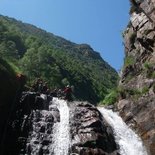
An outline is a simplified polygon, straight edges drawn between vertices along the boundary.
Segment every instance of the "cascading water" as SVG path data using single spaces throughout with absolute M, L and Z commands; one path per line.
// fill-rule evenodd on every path
M 22 104 L 27 103 L 27 101 L 32 101 L 25 105 L 31 105 L 32 103 L 34 109 L 30 110 L 28 106 L 21 125 L 21 137 L 18 138 L 19 142 L 21 142 L 20 150 L 20 154 L 25 154 L 40 155 L 44 154 L 49 155 L 69 155 L 70 151 L 77 152 L 76 148 L 70 146 L 70 141 L 71 141 L 69 121 L 69 115 L 72 111 L 72 107 L 70 112 L 66 101 L 55 98 L 50 102 L 49 102 L 51 98 L 48 98 L 48 96 L 42 94 L 39 96 L 34 96 L 34 94 L 29 94 Z M 142 142 L 138 136 L 130 129 L 126 125 L 122 120 L 117 114 L 103 108 L 98 108 L 104 117 L 107 122 L 111 125 L 114 131 L 114 135 L 117 143 L 120 147 L 119 151 L 120 155 L 147 155 L 146 151 L 142 144 Z M 79 133 L 81 132 L 81 136 L 78 142 L 82 141 L 81 145 L 84 142 L 90 141 L 91 136 L 94 141 L 94 135 L 93 137 L 94 132 L 90 132 L 90 136 L 89 137 L 89 128 L 91 123 L 94 124 L 94 120 L 99 120 L 95 118 L 92 122 L 88 118 L 93 116 L 96 117 L 99 113 L 91 113 L 90 108 L 91 105 L 85 105 L 78 111 L 78 106 L 75 108 L 77 112 L 75 116 L 77 116 L 74 121 L 78 121 L 79 118 L 81 123 L 75 123 L 71 124 L 71 131 L 73 135 L 74 133 L 75 138 L 79 137 Z M 88 130 L 80 130 L 80 132 L 75 131 L 84 128 L 88 126 Z M 98 150 L 98 154 L 102 150 L 94 148 L 94 154 Z M 87 113 L 84 119 L 82 119 L 85 112 Z M 83 132 L 87 134 L 87 136 L 82 136 Z M 93 143 L 93 145 L 95 148 L 97 143 Z M 80 112 L 82 117 L 78 117 Z M 73 133 L 72 131 L 75 126 L 75 130 Z M 87 153 L 87 149 L 84 148 L 84 149 Z M 35 104 L 33 102 L 35 98 Z M 94 107 L 92 109 L 96 110 Z M 104 135 L 103 137 L 106 141 Z M 99 144 L 99 149 L 101 146 Z M 81 103 L 78 105 L 81 106 Z M 101 128 L 101 132 L 103 131 Z
M 123 155 L 147 155 L 146 149 L 145 148 L 142 143 L 141 139 L 123 122 L 122 118 L 117 115 L 118 114 L 111 111 L 113 110 L 108 110 L 104 108 L 99 107 L 98 109 L 102 114 L 105 120 L 110 124 L 114 131 L 116 141 L 120 147 L 120 154 Z
M 56 123 L 55 124 L 53 128 L 53 143 L 51 147 L 52 147 L 53 153 L 55 155 L 67 155 L 69 154 L 70 138 L 69 120 L 69 108 L 66 101 L 57 99 L 58 98 L 54 98 L 53 101 L 53 105 L 54 103 L 57 107 L 59 111 L 60 115 L 60 122 Z
M 44 154 L 53 155 L 68 155 L 69 153 L 70 138 L 69 121 L 69 109 L 66 101 L 57 99 L 58 98 L 53 98 L 53 100 L 49 102 L 48 103 L 48 99 L 46 95 L 41 94 L 40 96 L 37 96 L 38 103 L 36 103 L 40 105 L 39 109 L 37 104 L 37 109 L 31 111 L 31 114 L 25 118 L 25 121 L 24 121 L 22 126 L 23 130 L 27 120 L 27 123 L 30 118 L 31 122 L 31 126 L 29 128 L 29 132 L 28 137 L 26 143 L 26 148 L 21 148 L 20 152 L 24 154 L 40 155 Z M 27 130 L 27 128 L 24 129 Z

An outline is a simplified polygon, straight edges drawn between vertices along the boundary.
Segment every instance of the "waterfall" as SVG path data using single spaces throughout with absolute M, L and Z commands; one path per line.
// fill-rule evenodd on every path
M 98 107 L 99 110 L 102 114 L 104 118 L 109 124 L 113 129 L 114 130 L 114 134 L 116 141 L 120 147 L 120 154 L 123 155 L 147 155 L 146 149 L 145 148 L 142 143 L 141 139 L 123 122 L 122 118 L 117 115 L 117 113 L 115 113 L 111 110 L 108 110 L 104 108 Z
M 54 155 L 67 155 L 69 154 L 70 138 L 69 120 L 69 109 L 67 105 L 67 102 L 63 100 L 60 100 L 56 98 L 53 99 L 53 105 L 54 103 L 57 107 L 60 113 L 60 122 L 56 123 L 55 124 L 53 128 L 53 141 L 52 148 Z
M 26 150 L 25 148 L 21 148 L 20 154 L 25 154 L 24 151 L 28 154 L 37 155 L 47 154 L 52 155 L 68 155 L 69 153 L 70 139 L 69 118 L 69 108 L 66 101 L 55 98 L 49 103 L 47 101 L 47 96 L 42 94 L 40 97 L 44 99 L 43 104 L 40 109 L 32 110 L 32 111 L 29 117 L 27 116 L 22 126 L 23 130 L 27 120 L 27 123 L 31 118 L 31 125 L 28 137 L 26 143 Z

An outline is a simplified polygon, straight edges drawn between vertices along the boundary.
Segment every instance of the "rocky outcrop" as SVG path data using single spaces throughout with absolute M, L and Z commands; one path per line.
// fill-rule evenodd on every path
M 120 95 L 120 99 L 117 105 L 117 107 L 121 115 L 127 124 L 134 128 L 137 132 L 142 138 L 147 149 L 149 154 L 154 155 L 155 153 L 155 104 L 155 49 L 155 1 L 151 0 L 144 1 L 132 0 L 132 6 L 134 9 L 131 14 L 130 22 L 124 34 L 125 52 L 125 59 L 124 66 L 122 70 L 120 83 L 119 86 Z
M 112 130 L 111 129 L 107 124 L 105 120 L 102 117 L 100 113 L 95 107 L 88 103 L 77 102 L 70 106 L 72 107 L 70 112 L 71 114 L 70 125 L 71 123 L 71 132 L 72 138 L 71 136 L 72 142 L 71 153 L 75 154 L 86 155 L 92 155 L 90 154 L 97 155 L 109 155 L 107 154 L 115 155 L 119 152 L 117 152 L 117 147 L 114 139 Z
M 58 111 L 55 107 L 51 108 L 50 113 L 46 113 L 46 111 L 48 111 L 49 98 L 45 95 L 41 95 L 37 93 L 33 92 L 23 92 L 23 93 L 20 99 L 14 103 L 13 111 L 12 111 L 6 127 L 5 129 L 5 133 L 3 141 L 3 149 L 0 150 L 2 155 L 8 155 L 11 153 L 12 155 L 23 154 L 36 154 L 40 152 L 38 151 L 45 151 L 47 150 L 42 147 L 51 141 L 49 134 L 50 135 L 52 131 L 52 127 L 55 121 L 59 121 L 59 116 Z

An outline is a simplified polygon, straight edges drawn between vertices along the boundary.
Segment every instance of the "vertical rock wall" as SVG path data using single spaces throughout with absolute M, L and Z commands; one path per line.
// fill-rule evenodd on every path
M 148 150 L 148 154 L 155 155 L 155 0 L 132 0 L 132 5 L 131 7 L 135 9 L 132 11 L 130 21 L 126 30 L 124 33 L 125 57 L 124 61 L 124 65 L 122 69 L 121 78 L 119 86 L 120 95 L 120 99 L 117 105 L 118 110 L 119 110 L 121 115 L 127 123 L 131 126 L 139 133 L 143 140 Z

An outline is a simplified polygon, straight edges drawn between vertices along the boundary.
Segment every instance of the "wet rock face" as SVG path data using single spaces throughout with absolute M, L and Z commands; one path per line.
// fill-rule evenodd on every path
M 55 122 L 59 121 L 59 117 L 58 117 L 56 121 L 54 118 L 53 112 L 52 110 L 47 112 L 46 110 L 35 110 L 37 111 L 33 111 L 32 122 L 32 132 L 30 132 L 27 140 L 26 149 L 26 153 L 29 154 L 50 154 L 50 147 L 52 144 L 52 134 L 54 122 Z M 52 109 L 55 111 L 57 111 L 57 116 L 60 116 L 59 115 L 59 111 L 56 109 Z
M 116 145 L 111 128 L 106 124 L 98 110 L 93 106 L 88 103 L 84 103 L 76 102 L 78 103 L 74 103 L 74 107 L 73 104 L 70 112 L 71 114 L 70 122 L 71 124 L 71 138 L 72 144 L 71 153 L 76 153 L 82 155 L 92 155 L 90 154 L 97 155 L 104 155 L 108 154 L 115 155 L 117 154 L 117 149 Z
M 43 94 L 39 95 L 35 93 L 26 93 L 25 95 L 24 93 L 23 99 L 21 103 L 21 105 L 26 105 L 24 109 L 25 119 L 24 117 L 22 125 L 23 124 L 21 128 L 22 130 L 26 130 L 27 132 L 26 136 L 22 137 L 19 137 L 18 140 L 21 139 L 26 139 L 24 145 L 23 145 L 19 148 L 19 152 L 25 154 L 40 154 L 38 155 L 46 154 L 50 154 L 50 146 L 52 145 L 52 141 L 53 127 L 54 123 L 59 122 L 60 120 L 60 116 L 59 111 L 56 106 L 52 105 L 52 102 L 49 102 L 48 96 Z M 28 120 L 30 121 L 29 126 L 29 128 L 26 128 Z
M 121 94 L 120 99 L 117 105 L 118 110 L 123 118 L 129 125 L 135 129 L 142 138 L 148 150 L 149 154 L 154 155 L 155 153 L 155 148 L 154 150 L 155 142 L 154 138 L 155 136 L 155 115 L 154 117 L 155 109 L 155 51 L 155 15 L 154 17 L 155 11 L 155 0 L 148 0 L 143 1 L 133 0 L 136 4 L 136 9 L 131 15 L 130 19 L 130 23 L 124 33 L 125 53 L 126 57 L 125 58 L 124 66 L 122 70 L 122 73 L 119 88 L 120 86 Z
M 21 97 L 19 102 L 15 103 L 15 105 L 13 108 L 13 112 L 12 112 L 10 120 L 8 121 L 8 125 L 5 132 L 5 136 L 3 141 L 4 145 L 3 149 L 0 153 L 5 155 L 9 155 L 11 151 L 11 155 L 24 154 L 41 154 L 48 153 L 49 150 L 46 148 L 51 144 L 52 136 L 51 138 L 52 133 L 53 125 L 56 122 L 60 121 L 59 111 L 58 111 L 57 107 L 51 106 L 50 107 L 50 111 L 48 111 L 49 109 L 49 100 L 47 96 L 45 95 L 40 95 L 34 92 L 24 92 Z

